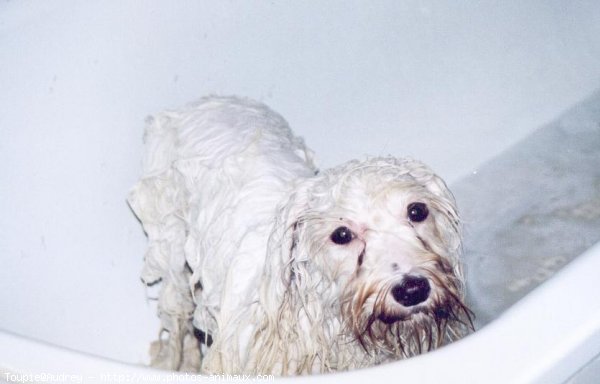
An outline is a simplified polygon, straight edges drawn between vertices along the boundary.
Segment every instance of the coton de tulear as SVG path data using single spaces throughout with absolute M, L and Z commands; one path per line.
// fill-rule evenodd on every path
M 211 373 L 283 375 L 335 371 L 372 365 L 418 354 L 462 337 L 472 328 L 471 312 L 463 302 L 464 285 L 460 262 L 461 242 L 460 225 L 454 200 L 444 182 L 423 164 L 415 160 L 386 157 L 351 162 L 320 172 L 314 165 L 312 152 L 292 133 L 284 119 L 262 103 L 235 97 L 208 97 L 181 109 L 163 112 L 149 119 L 146 130 L 143 175 L 127 199 L 143 226 L 149 241 L 142 278 L 146 284 L 160 283 L 158 311 L 162 324 L 161 338 L 152 345 L 153 366 Z

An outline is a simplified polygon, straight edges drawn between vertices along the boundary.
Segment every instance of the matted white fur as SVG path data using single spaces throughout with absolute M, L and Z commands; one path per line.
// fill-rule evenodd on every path
M 158 310 L 165 336 L 153 347 L 153 365 L 171 369 L 200 370 L 206 373 L 290 374 L 333 371 L 366 366 L 418 354 L 468 333 L 472 313 L 463 305 L 463 280 L 459 259 L 461 248 L 460 226 L 453 197 L 442 180 L 421 162 L 409 159 L 377 158 L 351 162 L 320 173 L 313 163 L 313 155 L 301 139 L 293 135 L 284 119 L 261 103 L 234 97 L 208 97 L 181 109 L 163 112 L 149 119 L 146 130 L 143 177 L 133 189 L 128 200 L 148 236 L 149 245 L 142 277 L 146 284 L 160 283 Z M 195 335 L 202 334 L 206 345 L 200 348 Z

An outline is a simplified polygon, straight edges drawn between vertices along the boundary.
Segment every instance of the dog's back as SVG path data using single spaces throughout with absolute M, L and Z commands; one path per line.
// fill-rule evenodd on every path
M 301 139 L 294 136 L 283 118 L 262 104 L 253 101 L 231 97 L 209 97 L 181 109 L 163 112 L 149 119 L 145 135 L 144 176 L 134 188 L 129 198 L 130 205 L 143 224 L 150 244 L 142 277 L 147 284 L 162 280 L 158 306 L 163 328 L 169 332 L 169 338 L 160 355 L 155 358 L 154 365 L 174 369 L 181 368 L 180 358 L 184 340 L 191 337 L 193 330 L 189 319 L 193 318 L 195 327 L 208 334 L 216 335 L 238 316 L 244 316 L 239 308 L 249 308 L 249 302 L 256 299 L 258 280 L 263 267 L 266 246 L 276 208 L 298 178 L 309 177 L 315 173 L 312 157 Z

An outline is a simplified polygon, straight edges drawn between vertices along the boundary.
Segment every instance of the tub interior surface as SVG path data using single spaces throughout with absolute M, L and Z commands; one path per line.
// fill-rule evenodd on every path
M 597 382 L 600 377 L 600 353 L 594 359 L 587 364 L 580 370 L 573 375 L 567 382 L 567 384 L 592 384 Z
M 215 2 L 154 2 L 118 1 L 111 4 L 65 0 L 42 3 L 26 0 L 0 3 L 0 212 L 0 307 L 0 329 L 89 353 L 131 363 L 147 363 L 149 341 L 156 339 L 158 327 L 152 289 L 145 289 L 139 279 L 146 242 L 140 226 L 124 201 L 128 191 L 140 175 L 144 116 L 212 93 L 248 96 L 264 101 L 287 119 L 295 132 L 304 137 L 324 168 L 367 155 L 411 156 L 427 162 L 451 184 L 465 222 L 465 255 L 470 300 L 481 328 L 600 238 L 600 3 L 592 0 L 573 3 L 543 1 L 453 6 L 444 1 L 327 3 Z
M 478 328 L 495 319 L 506 309 L 557 272 L 561 268 L 600 240 L 600 90 L 551 122 L 542 127 L 500 155 L 483 164 L 471 175 L 455 183 L 451 186 L 460 207 L 465 228 L 464 259 L 466 267 L 469 302 L 477 317 L 476 322 Z

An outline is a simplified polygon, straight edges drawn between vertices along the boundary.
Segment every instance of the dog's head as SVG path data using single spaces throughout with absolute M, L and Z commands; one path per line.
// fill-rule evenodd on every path
M 430 349 L 460 336 L 466 327 L 471 327 L 471 312 L 463 303 L 463 277 L 460 263 L 461 241 L 460 225 L 454 199 L 444 182 L 422 163 L 408 159 L 376 158 L 361 162 L 353 161 L 325 172 L 301 183 L 286 206 L 282 208 L 279 230 L 280 265 L 284 266 L 281 278 L 280 293 L 292 300 L 293 292 L 300 292 L 300 302 L 317 316 L 319 305 L 337 309 L 344 329 L 369 352 L 406 356 Z

